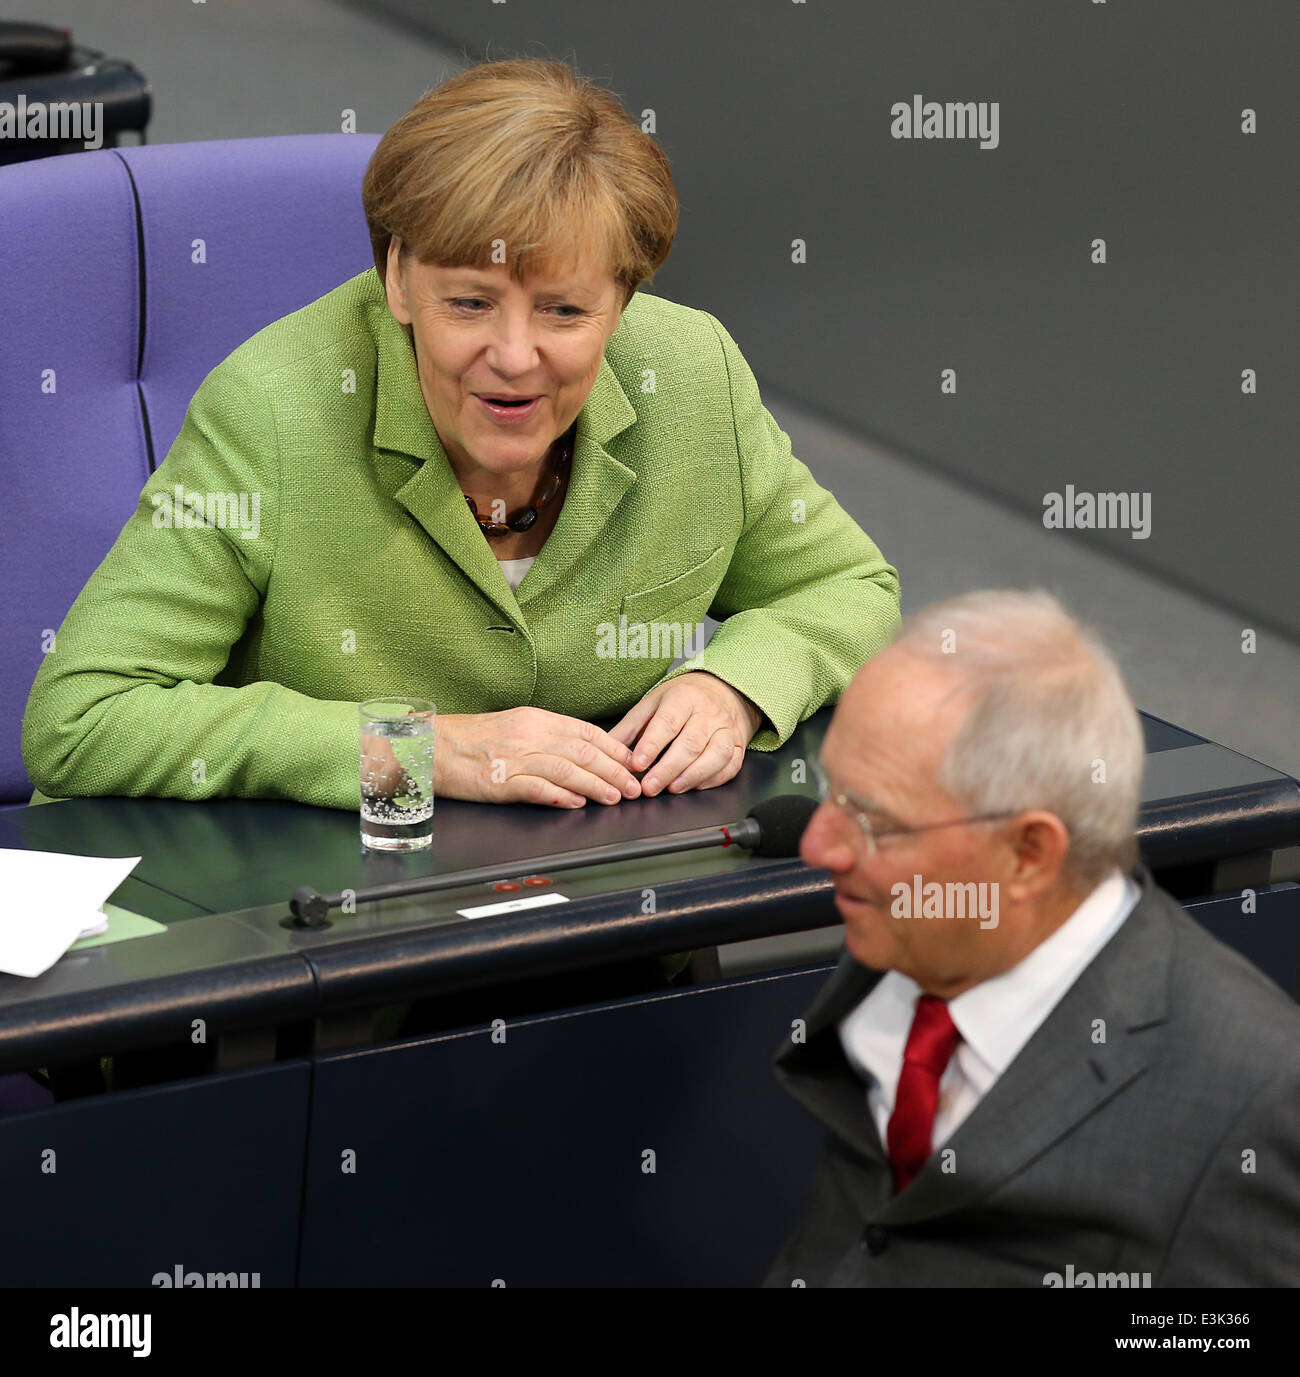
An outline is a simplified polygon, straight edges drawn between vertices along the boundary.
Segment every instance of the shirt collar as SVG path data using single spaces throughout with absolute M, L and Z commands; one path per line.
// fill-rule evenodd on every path
M 1133 881 L 1115 868 L 1100 882 L 1065 921 L 1012 968 L 978 984 L 949 1001 L 949 1011 L 964 1040 L 995 1073 L 1001 1074 L 1105 943 L 1114 935 L 1136 903 L 1140 893 Z
M 1115 868 L 1096 886 L 1060 927 L 1011 969 L 978 984 L 948 1002 L 949 1012 L 963 1040 L 960 1056 L 974 1055 L 984 1069 L 982 1078 L 990 1081 L 1003 1073 L 1064 994 L 1128 916 L 1141 894 L 1135 882 Z M 838 1023 L 842 1038 L 851 1031 L 851 1043 L 883 1085 L 887 1078 L 881 1073 L 897 1067 L 896 1039 L 906 1039 L 921 989 L 912 978 L 890 969 Z

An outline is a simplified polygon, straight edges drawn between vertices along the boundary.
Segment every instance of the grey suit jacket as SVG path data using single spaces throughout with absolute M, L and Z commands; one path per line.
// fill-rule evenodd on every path
M 977 1106 L 901 1193 L 893 1195 L 888 1160 L 867 1105 L 865 1085 L 843 1055 L 836 1026 L 881 977 L 846 955 L 806 1015 L 806 1042 L 787 1044 L 775 1060 L 778 1079 L 828 1130 L 807 1217 L 780 1251 L 763 1285 L 864 1286 L 1300 1286 L 1300 1007 L 1248 962 L 1210 936 L 1140 867 L 1141 900 L 1115 935 L 1097 955 Z

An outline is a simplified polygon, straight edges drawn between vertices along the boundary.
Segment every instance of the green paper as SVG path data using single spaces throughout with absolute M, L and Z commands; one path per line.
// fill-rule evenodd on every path
M 108 930 L 103 933 L 78 939 L 67 950 L 74 951 L 166 931 L 166 925 L 107 902 L 101 907 L 108 920 Z

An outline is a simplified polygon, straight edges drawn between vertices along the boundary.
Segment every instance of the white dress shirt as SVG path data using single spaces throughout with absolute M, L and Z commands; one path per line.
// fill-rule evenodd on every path
M 1140 897 L 1135 881 L 1115 869 L 1099 884 L 1060 927 L 1007 972 L 981 982 L 949 1001 L 949 1013 L 962 1038 L 941 1079 L 931 1147 L 935 1151 L 956 1129 L 1003 1072 L 1094 957 L 1118 930 Z M 838 1023 L 840 1041 L 848 1061 L 866 1082 L 868 1106 L 885 1146 L 906 1044 L 921 988 L 910 978 L 891 969 L 877 983 L 869 994 Z
M 507 582 L 513 591 L 517 590 L 525 575 L 537 556 L 532 556 L 511 560 L 498 560 L 499 564 Z

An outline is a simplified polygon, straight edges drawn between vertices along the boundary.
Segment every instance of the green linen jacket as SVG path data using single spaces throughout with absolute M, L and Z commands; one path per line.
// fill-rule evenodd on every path
M 707 669 L 750 698 L 765 716 L 750 748 L 775 750 L 807 716 L 838 697 L 857 669 L 892 637 L 900 611 L 897 572 L 799 459 L 763 403 L 754 376 L 729 335 L 711 314 L 638 291 L 624 311 L 578 419 L 569 489 L 554 529 L 515 593 L 465 503 L 422 396 L 410 334 L 388 311 L 381 281 L 372 268 L 253 336 L 210 372 L 193 397 L 180 432 L 112 547 L 72 605 L 31 687 L 21 738 L 25 764 L 40 796 L 276 797 L 336 808 L 359 808 L 358 702 L 399 693 L 429 698 L 444 713 L 487 712 L 530 704 L 589 721 L 620 716 L 667 677 Z M 656 626 L 692 631 L 706 612 L 722 622 L 706 647 L 670 671 L 673 658 L 695 648 Z

